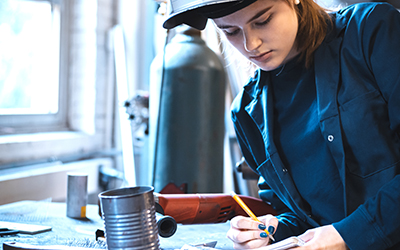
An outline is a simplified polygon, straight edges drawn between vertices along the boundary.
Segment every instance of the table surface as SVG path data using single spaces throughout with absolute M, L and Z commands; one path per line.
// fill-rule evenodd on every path
M 44 225 L 53 227 L 51 231 L 34 234 L 20 234 L 0 237 L 0 250 L 4 242 L 15 242 L 39 245 L 64 245 L 86 247 L 94 247 L 96 229 L 104 229 L 104 224 L 98 213 L 98 205 L 88 205 L 86 214 L 88 218 L 80 219 L 74 219 L 66 216 L 66 207 L 65 203 L 58 203 L 45 200 L 46 201 L 23 201 L 0 206 L 0 221 L 15 222 L 36 225 Z M 229 228 L 229 222 L 225 223 L 192 225 L 184 225 L 178 224 L 177 230 L 175 234 L 168 238 L 159 237 L 161 249 L 165 250 L 180 249 L 186 244 L 193 245 L 217 241 L 216 249 L 232 249 L 232 242 L 226 238 L 226 233 Z

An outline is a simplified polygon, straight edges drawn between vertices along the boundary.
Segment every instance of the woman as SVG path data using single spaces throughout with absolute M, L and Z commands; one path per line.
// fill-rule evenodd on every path
M 271 0 L 213 1 L 209 0 L 197 5 L 187 6 L 173 13 L 163 26 L 167 28 L 183 23 L 202 29 L 207 18 L 211 18 L 233 46 L 259 68 L 232 104 L 232 117 L 240 147 L 249 166 L 260 175 L 260 197 L 276 209 L 278 216 L 266 215 L 260 218 L 262 225 L 246 217 L 234 217 L 227 235 L 234 243 L 235 248 L 256 248 L 270 244 L 269 239 L 262 229 L 267 228 L 277 241 L 298 234 L 306 243 L 301 249 L 400 249 L 400 148 L 400 14 L 389 4 L 366 3 L 353 5 L 328 15 L 325 11 L 311 0 Z M 184 0 L 176 0 L 175 5 L 179 7 L 179 2 Z

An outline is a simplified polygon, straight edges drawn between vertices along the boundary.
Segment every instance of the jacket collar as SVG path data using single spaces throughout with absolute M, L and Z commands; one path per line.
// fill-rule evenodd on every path
M 266 146 L 266 157 L 269 158 L 271 154 L 276 153 L 276 148 L 274 144 L 272 139 L 273 133 L 273 101 L 272 94 L 270 88 L 270 80 L 269 73 L 258 69 L 255 75 L 255 79 L 258 81 L 254 81 L 250 84 L 245 86 L 245 92 L 253 98 L 249 103 L 245 108 L 245 109 L 253 120 L 257 126 L 262 136 Z

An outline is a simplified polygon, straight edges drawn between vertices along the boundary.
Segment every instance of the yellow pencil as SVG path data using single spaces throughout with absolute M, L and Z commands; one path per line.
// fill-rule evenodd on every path
M 241 207 L 252 219 L 256 221 L 261 223 L 255 215 L 243 201 L 235 192 L 231 191 L 231 194 L 233 198 Z M 265 231 L 269 238 L 273 241 L 275 241 L 275 240 L 271 234 L 269 233 L 267 229 L 263 230 Z

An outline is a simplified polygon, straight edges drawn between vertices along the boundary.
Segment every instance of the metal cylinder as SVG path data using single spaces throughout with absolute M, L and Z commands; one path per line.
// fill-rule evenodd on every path
M 67 173 L 67 188 L 66 213 L 67 217 L 76 218 L 86 218 L 86 210 L 88 194 L 87 188 L 88 182 L 88 175 L 85 173 Z
M 149 135 L 150 153 L 149 162 L 154 171 L 153 184 L 156 192 L 160 192 L 167 184 L 172 183 L 178 185 L 187 184 L 187 193 L 194 193 L 222 192 L 223 174 L 223 145 L 225 128 L 224 123 L 225 93 L 225 73 L 223 65 L 219 57 L 207 46 L 200 36 L 200 32 L 191 28 L 183 26 L 177 29 L 177 33 L 166 46 L 164 53 L 157 56 L 151 65 L 150 88 L 150 115 L 149 119 L 150 131 Z
M 116 249 L 120 250 L 124 249 L 139 250 L 159 250 L 159 243 L 158 232 L 155 214 L 155 205 L 153 193 L 153 187 L 147 186 L 141 186 L 139 187 L 134 187 L 117 189 L 103 192 L 99 194 L 102 215 L 105 225 L 105 234 L 108 249 Z

